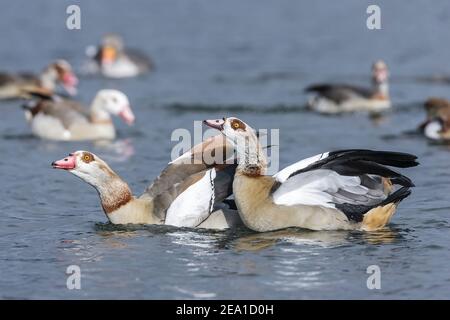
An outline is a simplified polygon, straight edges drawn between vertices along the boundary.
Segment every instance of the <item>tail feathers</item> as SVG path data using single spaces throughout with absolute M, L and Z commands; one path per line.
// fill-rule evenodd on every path
M 362 223 L 361 229 L 365 231 L 373 231 L 378 230 L 382 228 L 387 225 L 395 212 L 398 204 L 404 199 L 410 195 L 411 191 L 407 187 L 403 187 L 390 195 L 378 206 L 365 213 L 363 218 Z
M 361 226 L 361 230 L 366 231 L 375 231 L 381 229 L 387 225 L 395 212 L 396 208 L 396 204 L 391 203 L 384 206 L 380 206 L 372 209 L 365 214 Z

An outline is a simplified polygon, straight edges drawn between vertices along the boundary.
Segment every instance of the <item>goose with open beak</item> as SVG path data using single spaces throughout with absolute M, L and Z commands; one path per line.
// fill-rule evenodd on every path
M 72 69 L 71 65 L 66 60 L 57 60 L 45 68 L 39 76 L 28 73 L 8 74 L 10 73 L 0 73 L 0 99 L 9 99 L 26 98 L 30 97 L 25 93 L 31 90 L 38 91 L 42 91 L 48 94 L 53 94 L 57 84 L 61 84 L 68 94 L 73 95 L 77 94 L 77 88 L 78 80 Z
M 390 221 L 400 201 L 410 195 L 413 184 L 409 178 L 388 168 L 387 166 L 404 168 L 418 165 L 415 155 L 397 152 L 362 150 L 343 150 L 323 153 L 295 163 L 272 176 L 265 175 L 267 161 L 253 129 L 245 122 L 237 118 L 232 117 L 215 120 L 205 120 L 205 124 L 222 132 L 234 146 L 237 153 L 238 163 L 233 183 L 233 190 L 236 206 L 243 222 L 250 229 L 261 232 L 281 229 L 289 227 L 299 227 L 314 230 L 364 230 L 369 231 L 381 229 Z
M 209 163 L 204 161 L 203 155 L 213 150 L 217 152 L 228 149 L 224 155 L 227 157 L 231 149 L 221 135 L 206 140 L 202 143 L 169 164 L 140 197 L 134 197 L 127 183 L 122 180 L 99 156 L 87 151 L 77 151 L 62 159 L 51 163 L 54 168 L 68 171 L 94 187 L 99 194 L 102 208 L 110 222 L 114 224 L 164 224 L 182 227 L 217 229 L 223 229 L 243 225 L 236 211 L 221 202 L 232 193 L 232 182 L 236 166 L 233 162 L 226 164 L 213 162 Z
M 26 118 L 34 135 L 43 139 L 67 141 L 92 140 L 111 140 L 115 138 L 116 134 L 115 128 L 110 115 L 114 115 L 118 116 L 130 126 L 134 123 L 135 118 L 128 99 L 126 95 L 118 90 L 105 89 L 99 91 L 92 102 L 90 111 L 77 101 L 61 98 L 57 96 L 46 96 L 41 93 L 37 94 L 40 98 L 35 102 L 29 103 L 24 106 Z M 32 95 L 36 92 L 30 92 Z
M 379 113 L 390 108 L 391 104 L 389 96 L 388 78 L 389 74 L 387 65 L 381 60 L 374 63 L 372 67 L 372 88 L 365 88 L 344 84 L 318 84 L 307 87 L 304 91 L 317 94 L 308 101 L 308 107 L 314 111 L 327 114 L 334 114 L 359 111 L 367 111 L 373 113 Z

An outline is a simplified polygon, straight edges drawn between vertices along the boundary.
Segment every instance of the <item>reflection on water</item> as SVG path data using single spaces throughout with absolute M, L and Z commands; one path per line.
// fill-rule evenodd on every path
M 346 243 L 347 241 L 348 232 L 334 232 L 312 231 L 293 229 L 287 229 L 273 232 L 251 234 L 246 236 L 238 237 L 232 244 L 233 248 L 239 251 L 257 251 L 269 248 L 281 242 L 289 242 L 294 244 L 311 245 L 330 247 L 342 245 Z
M 239 237 L 233 242 L 233 246 L 236 250 L 249 251 L 257 251 L 269 248 L 281 242 L 287 242 L 300 245 L 310 245 L 331 248 L 346 245 L 353 243 L 357 240 L 367 244 L 390 244 L 400 239 L 398 232 L 387 229 L 375 232 L 362 232 L 357 235 L 355 231 L 313 231 L 294 229 L 289 229 L 265 233 L 252 234 L 247 236 Z
M 308 245 L 329 248 L 352 244 L 367 244 L 371 245 L 390 244 L 403 240 L 399 230 L 386 227 L 382 230 L 370 232 L 350 231 L 313 231 L 295 228 L 290 228 L 276 231 L 261 233 L 257 233 L 249 230 L 244 227 L 234 230 L 219 231 L 203 229 L 179 228 L 171 226 L 161 225 L 115 225 L 108 223 L 96 223 L 96 233 L 105 239 L 112 239 L 116 241 L 122 238 L 129 238 L 143 234 L 137 231 L 144 231 L 150 234 L 157 235 L 161 234 L 170 238 L 172 243 L 178 246 L 185 246 L 194 248 L 213 249 L 232 249 L 238 251 L 257 251 L 264 250 L 283 243 L 288 243 L 301 246 Z
M 369 116 L 369 118 L 374 126 L 381 126 L 387 123 L 390 119 L 386 114 L 378 113 L 370 113 Z
M 106 162 L 124 162 L 126 161 L 135 154 L 135 150 L 132 139 L 127 138 L 125 139 L 121 139 L 113 141 L 103 140 L 94 142 L 94 146 L 102 151 L 102 156 Z
M 112 142 L 52 142 L 38 140 L 31 135 L 18 101 L 1 103 L 0 140 L 0 194 L 4 195 L 0 204 L 0 267 L 0 297 L 29 298 L 236 298 L 259 299 L 308 298 L 438 298 L 448 294 L 450 274 L 445 266 L 449 259 L 449 146 L 430 143 L 414 130 L 424 119 L 423 102 L 430 96 L 449 97 L 448 76 L 442 69 L 448 62 L 448 19 L 441 19 L 449 4 L 442 0 L 424 10 L 419 1 L 411 2 L 406 8 L 401 2 L 382 0 L 380 4 L 392 18 L 391 32 L 368 34 L 361 16 L 361 4 L 349 0 L 321 3 L 292 0 L 272 2 L 229 0 L 217 6 L 217 2 L 194 0 L 195 5 L 169 5 L 164 1 L 141 1 L 136 6 L 124 1 L 98 0 L 94 1 L 80 0 L 84 11 L 95 23 L 95 31 L 68 32 L 59 22 L 67 4 L 62 1 L 40 0 L 21 5 L 19 1 L 10 1 L 0 20 L 2 70 L 36 72 L 54 58 L 65 58 L 76 67 L 85 59 L 84 48 L 108 32 L 120 32 L 129 44 L 150 54 L 157 65 L 155 72 L 145 77 L 117 80 L 89 77 L 81 78 L 78 99 L 88 104 L 99 89 L 112 88 L 125 92 L 130 99 L 137 122 L 130 128 L 115 119 L 119 139 Z M 51 169 L 50 162 L 74 150 L 92 150 L 109 163 L 139 190 L 145 189 L 169 158 L 174 143 L 169 139 L 174 128 L 191 128 L 193 120 L 236 115 L 257 128 L 280 128 L 280 168 L 312 155 L 337 149 L 358 148 L 412 152 L 418 155 L 421 166 L 400 171 L 410 177 L 417 186 L 399 208 L 392 228 L 372 233 L 350 232 L 314 232 L 292 229 L 260 234 L 243 229 L 217 232 L 161 226 L 117 226 L 95 222 L 108 220 L 102 215 L 96 192 L 69 174 Z M 381 57 L 392 67 L 390 89 L 393 108 L 381 118 L 369 119 L 367 114 L 352 114 L 336 117 L 326 117 L 306 110 L 304 88 L 314 83 L 331 82 L 368 86 L 367 64 Z M 66 289 L 64 270 L 71 264 L 81 265 L 83 290 L 77 293 Z M 381 265 L 384 281 L 380 292 L 366 290 L 366 267 L 370 264 Z M 403 28 L 416 13 L 423 19 L 420 27 Z M 53 41 L 42 41 L 36 48 L 36 41 L 45 30 L 51 30 Z M 43 6 L 48 7 L 46 19 L 32 19 Z M 428 44 L 419 48 L 400 38 Z M 28 21 L 16 28 L 18 16 Z M 331 20 L 336 28 L 322 28 Z M 178 22 L 186 28 L 174 28 L 173 20 Z

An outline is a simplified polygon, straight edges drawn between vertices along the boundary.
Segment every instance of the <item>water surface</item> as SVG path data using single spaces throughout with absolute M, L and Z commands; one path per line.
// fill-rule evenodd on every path
M 82 12 L 82 29 L 76 32 L 65 29 L 65 1 L 1 1 L 0 26 L 0 67 L 4 70 L 39 70 L 50 60 L 63 56 L 77 66 L 82 65 L 84 46 L 95 43 L 104 32 L 119 31 L 131 46 L 141 48 L 152 55 L 158 70 L 147 77 L 116 81 L 94 78 L 81 78 L 79 98 L 88 103 L 99 89 L 108 87 L 123 90 L 129 96 L 137 118 L 136 126 L 130 128 L 117 121 L 120 139 L 109 145 L 86 143 L 60 143 L 41 141 L 31 136 L 18 102 L 1 103 L 0 127 L 0 298 L 149 298 L 213 299 L 242 298 L 303 299 L 448 298 L 450 291 L 449 251 L 450 189 L 450 146 L 431 144 L 419 136 L 405 133 L 414 129 L 423 117 L 421 106 L 424 99 L 432 95 L 450 98 L 449 84 L 417 81 L 438 74 L 448 75 L 450 8 L 448 1 L 434 1 L 432 6 L 419 1 L 378 1 L 382 9 L 382 31 L 369 31 L 365 26 L 367 1 L 266 1 L 256 0 L 200 1 L 79 1 Z M 313 232 L 295 229 L 259 234 L 243 230 L 215 232 L 171 228 L 166 226 L 132 227 L 110 226 L 102 212 L 95 190 L 68 173 L 51 169 L 50 163 L 75 150 L 87 149 L 102 156 L 139 195 L 166 164 L 173 146 L 170 136 L 175 127 L 193 130 L 193 121 L 224 116 L 239 116 L 256 128 L 280 128 L 280 167 L 308 156 L 339 148 L 370 148 L 412 152 L 419 156 L 421 167 L 403 170 L 416 184 L 412 195 L 402 203 L 389 229 L 373 233 L 349 232 Z M 382 57 L 391 68 L 394 111 L 376 122 L 361 114 L 338 117 L 325 117 L 303 111 L 306 98 L 301 90 L 308 84 L 319 81 L 339 81 L 367 85 L 370 62 Z M 82 290 L 67 290 L 65 272 L 68 265 L 79 265 L 82 273 Z M 367 290 L 368 265 L 379 265 L 382 273 L 382 290 Z

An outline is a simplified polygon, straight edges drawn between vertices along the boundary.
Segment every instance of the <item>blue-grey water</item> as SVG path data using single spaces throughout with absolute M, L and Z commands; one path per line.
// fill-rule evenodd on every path
M 415 128 L 424 117 L 421 105 L 428 96 L 450 97 L 449 84 L 418 81 L 418 77 L 450 74 L 450 2 L 444 1 L 377 1 L 382 11 L 382 30 L 367 30 L 366 23 L 368 1 L 229 0 L 225 1 L 190 0 L 94 1 L 2 1 L 0 5 L 0 69 L 40 71 L 50 60 L 63 57 L 79 68 L 83 62 L 85 46 L 96 43 L 105 32 L 121 32 L 129 45 L 147 51 L 155 61 L 156 72 L 144 77 L 115 81 L 92 77 L 81 77 L 79 99 L 88 104 L 98 89 L 109 87 L 123 90 L 130 99 L 138 121 L 133 128 L 116 121 L 120 137 L 112 144 L 45 142 L 32 137 L 18 102 L 0 103 L 0 298 L 54 298 L 236 299 L 240 298 L 285 299 L 339 299 L 450 298 L 450 201 L 450 147 L 431 144 L 419 136 L 404 133 Z M 261 234 L 245 231 L 212 232 L 156 226 L 144 227 L 119 227 L 108 224 L 93 188 L 68 173 L 51 169 L 50 163 L 74 150 L 87 149 L 103 157 L 130 185 L 136 194 L 140 194 L 170 159 L 172 131 L 177 128 L 193 129 L 193 121 L 224 116 L 239 116 L 256 128 L 280 128 L 280 167 L 311 155 L 339 148 L 366 148 L 395 150 L 416 153 L 422 165 L 404 171 L 416 184 L 412 195 L 401 204 L 388 230 L 372 233 L 350 232 L 314 232 L 290 230 Z M 339 81 L 367 85 L 370 63 L 380 57 L 390 65 L 394 111 L 375 122 L 362 114 L 334 117 L 326 117 L 303 111 L 306 98 L 302 90 L 308 84 L 320 81 Z M 79 4 L 81 8 L 81 30 L 66 30 L 66 9 L 68 4 Z M 66 267 L 77 264 L 81 269 L 81 290 L 66 289 Z M 369 290 L 366 284 L 369 265 L 378 265 L 381 271 L 381 289 Z

